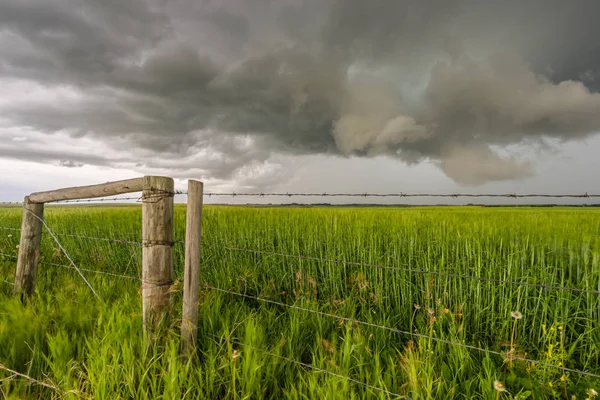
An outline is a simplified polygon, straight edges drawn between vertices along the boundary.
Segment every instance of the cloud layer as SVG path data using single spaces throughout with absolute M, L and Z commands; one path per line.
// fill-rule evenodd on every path
M 85 164 L 169 168 L 174 172 L 224 180 L 257 175 L 257 185 L 271 185 L 282 176 L 277 171 L 277 156 L 321 154 L 353 156 L 387 155 L 409 164 L 430 160 L 456 182 L 475 185 L 494 180 L 520 179 L 534 174 L 533 164 L 496 154 L 491 148 L 554 138 L 576 141 L 600 131 L 600 64 L 597 40 L 600 28 L 592 16 L 600 14 L 600 2 L 581 0 L 574 4 L 556 0 L 485 2 L 471 0 L 415 1 L 382 0 L 372 3 L 356 0 L 255 1 L 147 1 L 3 0 L 0 4 L 0 80 L 8 95 L 0 101 L 0 126 L 15 133 L 11 142 L 0 145 L 0 156 L 56 162 L 68 168 Z M 92 140 L 118 152 L 119 156 L 35 145 L 40 135 Z M 267 169 L 273 178 L 264 178 Z

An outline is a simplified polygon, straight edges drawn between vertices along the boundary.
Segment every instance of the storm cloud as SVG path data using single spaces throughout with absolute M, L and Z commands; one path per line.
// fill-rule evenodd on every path
M 28 158 L 28 154 L 69 167 L 85 164 L 121 165 L 129 158 L 151 168 L 171 168 L 176 174 L 194 173 L 225 180 L 286 155 L 327 154 L 341 157 L 386 155 L 408 164 L 431 161 L 456 182 L 475 185 L 489 181 L 518 179 L 534 175 L 534 165 L 514 157 L 497 155 L 494 148 L 526 143 L 543 143 L 545 139 L 580 140 L 600 131 L 600 25 L 594 20 L 600 13 L 598 1 L 496 1 L 456 0 L 420 1 L 387 0 L 301 1 L 150 1 L 0 0 L 0 83 L 8 94 L 0 102 L 0 125 L 7 129 L 21 128 L 45 135 L 68 135 L 71 139 L 90 138 L 119 151 L 119 157 L 35 148 L 24 150 L 21 143 L 0 145 L 2 157 Z

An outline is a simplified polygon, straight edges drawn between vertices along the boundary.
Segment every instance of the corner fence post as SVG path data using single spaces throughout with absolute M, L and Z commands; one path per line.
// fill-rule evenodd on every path
M 197 341 L 198 309 L 199 303 L 200 273 L 201 251 L 202 217 L 203 195 L 203 183 L 198 181 L 188 180 L 188 193 L 186 217 L 185 267 L 184 278 L 183 305 L 181 332 L 181 352 L 183 356 L 189 358 L 194 352 Z
M 29 196 L 25 196 L 23 203 L 23 219 L 21 223 L 21 238 L 19 242 L 19 254 L 17 262 L 17 270 L 15 276 L 15 281 L 14 296 L 20 295 L 22 300 L 27 296 L 31 296 L 35 289 L 35 282 L 37 277 L 38 263 L 40 259 L 40 244 L 42 240 L 42 220 L 44 217 L 44 203 L 33 203 L 29 200 Z
M 143 319 L 144 330 L 147 338 L 153 341 L 153 335 L 163 323 L 168 324 L 172 311 L 171 296 L 170 289 L 173 283 L 173 247 L 174 227 L 173 220 L 174 182 L 172 178 L 157 176 L 145 176 L 143 180 L 142 199 L 142 285 Z

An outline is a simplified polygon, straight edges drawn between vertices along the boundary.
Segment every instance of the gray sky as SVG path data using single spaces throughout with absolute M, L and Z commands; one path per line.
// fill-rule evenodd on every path
M 181 188 L 188 178 L 204 180 L 209 191 L 480 192 L 598 192 L 594 176 L 599 166 L 595 156 L 600 150 L 600 24 L 595 23 L 600 7 L 598 0 L 483 1 L 479 0 L 342 0 L 212 0 L 0 0 L 0 201 L 18 201 L 28 192 L 155 174 L 173 176 Z

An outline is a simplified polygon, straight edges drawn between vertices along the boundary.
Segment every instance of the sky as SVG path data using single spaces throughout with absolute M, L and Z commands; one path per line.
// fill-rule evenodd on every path
M 30 192 L 151 175 L 173 176 L 177 189 L 185 189 L 186 179 L 202 179 L 208 192 L 265 192 L 596 193 L 600 146 L 600 24 L 595 23 L 600 7 L 598 0 L 503 0 L 276 0 L 0 0 L 0 201 L 19 201 Z M 221 199 L 228 202 L 257 202 L 261 199 Z

